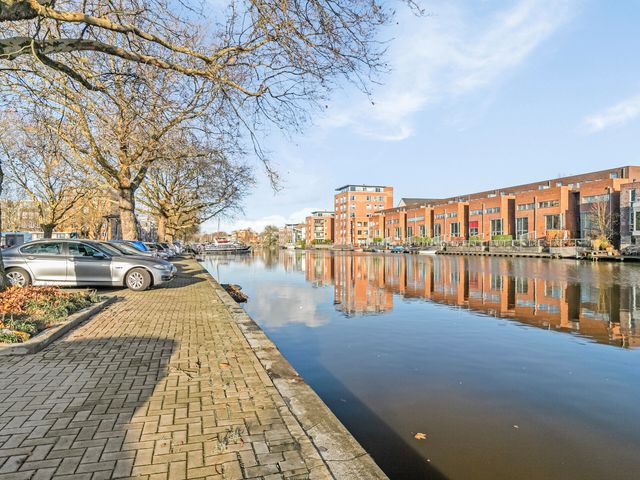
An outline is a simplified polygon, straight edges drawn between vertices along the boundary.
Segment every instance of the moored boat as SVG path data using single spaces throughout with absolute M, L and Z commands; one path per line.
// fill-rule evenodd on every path
M 248 246 L 241 243 L 235 242 L 225 238 L 216 238 L 213 242 L 205 244 L 203 248 L 204 253 L 210 254 L 215 253 L 249 253 L 251 250 L 251 246 Z

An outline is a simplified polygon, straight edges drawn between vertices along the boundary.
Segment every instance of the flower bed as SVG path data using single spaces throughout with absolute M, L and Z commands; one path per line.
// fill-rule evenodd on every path
M 10 287 L 0 293 L 0 343 L 22 343 L 42 331 L 64 320 L 71 314 L 98 302 L 99 298 L 95 291 L 81 292 L 66 292 L 54 287 Z

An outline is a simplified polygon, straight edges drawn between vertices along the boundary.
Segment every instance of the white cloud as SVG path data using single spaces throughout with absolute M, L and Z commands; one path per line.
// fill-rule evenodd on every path
M 628 98 L 598 113 L 587 116 L 583 121 L 583 125 L 586 130 L 591 133 L 596 133 L 611 127 L 621 126 L 640 117 L 640 94 Z
M 384 83 L 373 95 L 373 104 L 367 100 L 356 102 L 347 100 L 332 107 L 328 116 L 319 122 L 325 129 L 349 126 L 356 132 L 365 136 L 388 141 L 396 141 L 408 138 L 414 133 L 413 118 L 415 114 L 440 101 L 471 93 L 480 89 L 498 85 L 548 38 L 570 19 L 576 0 L 519 0 L 504 10 L 487 14 L 453 2 L 428 3 L 431 16 L 417 17 L 408 11 L 399 14 L 397 31 L 389 49 L 391 75 L 382 79 Z

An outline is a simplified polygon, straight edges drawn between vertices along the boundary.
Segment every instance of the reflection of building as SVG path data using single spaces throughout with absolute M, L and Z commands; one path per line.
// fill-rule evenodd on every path
M 313 255 L 312 252 L 306 252 L 305 265 L 305 279 L 317 286 L 331 285 L 334 278 L 334 264 L 333 257 L 329 255 Z
M 331 257 L 334 264 L 334 301 L 336 309 L 348 315 L 359 313 L 378 313 L 391 310 L 393 306 L 393 294 L 384 288 L 384 258 L 376 256 L 344 255 L 336 255 Z
M 334 212 L 328 211 L 315 211 L 305 218 L 306 228 L 305 232 L 306 242 L 309 245 L 318 243 L 321 244 L 331 244 L 334 240 Z
M 304 257 L 290 253 L 281 258 L 287 270 L 305 271 L 306 280 L 323 286 L 333 280 L 336 309 L 348 315 L 390 311 L 393 307 L 393 295 L 400 295 L 406 298 L 421 298 L 442 304 L 465 308 L 488 315 L 510 319 L 541 328 L 575 332 L 599 342 L 622 346 L 640 346 L 640 283 L 626 278 L 620 283 L 612 269 L 612 264 L 580 264 L 550 261 L 541 259 L 512 259 L 489 257 L 394 255 L 348 255 L 312 252 L 306 252 Z
M 393 207 L 393 188 L 385 186 L 361 185 L 347 185 L 337 189 L 334 199 L 335 225 L 334 233 L 336 245 L 349 245 L 356 246 L 368 243 L 369 231 L 369 218 L 376 211 Z

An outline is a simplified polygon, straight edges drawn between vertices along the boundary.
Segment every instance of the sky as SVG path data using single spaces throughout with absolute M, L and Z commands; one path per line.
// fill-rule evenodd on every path
M 446 197 L 624 165 L 640 165 L 640 0 L 605 1 L 587 0 L 528 0 L 496 1 L 432 0 L 421 2 L 429 14 L 417 17 L 407 8 L 398 7 L 395 22 L 380 34 L 389 39 L 388 61 L 391 69 L 372 90 L 371 98 L 347 85 L 333 92 L 327 107 L 302 134 L 287 138 L 274 132 L 264 143 L 283 178 L 283 188 L 275 193 L 256 162 L 257 186 L 245 202 L 244 214 L 219 221 L 223 231 L 250 227 L 260 232 L 266 225 L 300 222 L 313 210 L 333 209 L 333 190 L 346 184 L 393 185 L 395 205 L 401 197 Z M 219 223 L 215 220 L 203 225 L 203 232 L 216 231 Z

